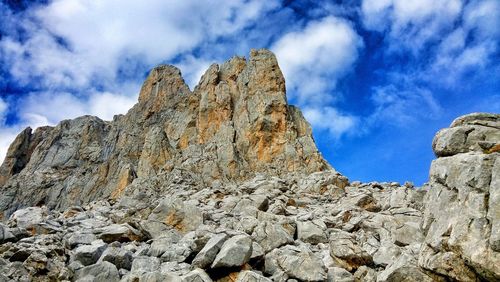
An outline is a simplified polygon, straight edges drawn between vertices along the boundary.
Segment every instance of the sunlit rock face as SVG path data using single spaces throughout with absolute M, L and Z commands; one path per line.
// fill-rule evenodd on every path
M 438 132 L 433 141 L 434 152 L 439 158 L 433 161 L 430 171 L 430 180 L 425 202 L 425 207 L 422 228 L 427 236 L 419 258 L 419 265 L 428 270 L 460 280 L 474 281 L 479 278 L 491 280 L 497 280 L 500 276 L 500 138 L 500 114 L 473 113 L 456 119 L 451 126 Z
M 275 176 L 306 174 L 332 169 L 319 153 L 313 140 L 310 127 L 298 108 L 287 104 L 285 81 L 274 54 L 266 50 L 252 50 L 249 59 L 235 57 L 221 65 L 213 64 L 202 77 L 194 91 L 190 91 L 177 67 L 166 65 L 158 66 L 152 70 L 142 86 L 137 104 L 125 115 L 115 116 L 114 121 L 103 121 L 96 117 L 86 116 L 71 120 L 66 120 L 54 127 L 39 128 L 33 134 L 30 128 L 22 132 L 10 147 L 5 161 L 0 170 L 0 207 L 6 215 L 23 206 L 46 205 L 51 208 L 62 208 L 99 199 L 119 199 L 135 179 L 148 180 L 148 186 L 157 190 L 170 184 L 178 173 L 190 175 L 183 178 L 208 186 L 215 181 L 220 182 L 245 180 L 260 174 Z

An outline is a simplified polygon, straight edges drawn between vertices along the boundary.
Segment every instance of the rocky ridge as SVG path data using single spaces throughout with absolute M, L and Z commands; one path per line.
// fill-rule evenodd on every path
M 51 209 L 62 209 L 75 205 L 82 205 L 94 200 L 109 198 L 117 199 L 138 190 L 142 193 L 155 193 L 164 195 L 169 188 L 175 186 L 178 178 L 185 179 L 202 186 L 209 186 L 215 183 L 237 182 L 251 178 L 260 173 L 271 176 L 300 175 L 332 169 L 319 153 L 313 140 L 310 127 L 296 107 L 287 104 L 284 79 L 274 55 L 266 50 L 252 50 L 249 60 L 237 56 L 220 65 L 213 64 L 204 74 L 192 93 L 176 67 L 163 65 L 153 69 L 142 86 L 137 104 L 125 115 L 115 116 L 114 120 L 109 122 L 90 116 L 63 121 L 55 127 L 42 127 L 33 132 L 29 127 L 21 133 L 9 148 L 5 161 L 0 168 L 0 208 L 6 217 L 18 208 L 37 205 L 44 205 Z M 339 182 L 346 182 L 345 178 L 339 175 Z
M 437 158 L 431 165 L 429 183 L 418 189 L 411 184 L 350 182 L 327 164 L 316 149 L 309 126 L 297 109 L 287 104 L 283 78 L 273 54 L 265 50 L 253 50 L 248 60 L 236 57 L 221 65 L 212 65 L 191 93 L 176 68 L 169 66 L 156 67 L 143 84 L 138 103 L 126 114 L 106 123 L 92 116 L 61 122 L 58 126 L 24 130 L 14 141 L 0 170 L 0 202 L 4 216 L 0 229 L 0 281 L 365 281 L 492 281 L 500 279 L 500 114 L 473 114 L 457 118 L 450 127 L 437 133 L 432 145 Z

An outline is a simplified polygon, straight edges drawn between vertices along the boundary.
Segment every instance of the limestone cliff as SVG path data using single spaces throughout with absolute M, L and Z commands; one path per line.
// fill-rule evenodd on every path
M 175 174 L 183 174 L 183 178 L 204 185 L 210 185 L 214 182 L 241 181 L 259 174 L 278 176 L 289 174 L 305 174 L 332 169 L 318 152 L 312 137 L 310 126 L 296 107 L 287 104 L 285 81 L 274 55 L 266 50 L 252 50 L 249 59 L 235 57 L 220 65 L 214 64 L 207 70 L 194 90 L 190 91 L 177 67 L 166 65 L 158 66 L 151 71 L 141 89 L 138 103 L 125 115 L 115 116 L 114 121 L 103 121 L 96 117 L 88 116 L 63 121 L 56 126 L 37 129 L 34 133 L 28 128 L 21 133 L 10 147 L 6 159 L 0 169 L 0 208 L 6 215 L 23 206 L 45 205 L 51 208 L 63 208 L 99 199 L 120 198 L 135 179 L 150 179 L 149 186 L 153 189 L 160 189 L 172 183 Z

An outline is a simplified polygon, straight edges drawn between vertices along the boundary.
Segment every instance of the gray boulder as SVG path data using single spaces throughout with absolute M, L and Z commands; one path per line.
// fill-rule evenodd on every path
M 192 261 L 192 265 L 203 269 L 211 265 L 214 260 L 219 252 L 221 248 L 228 238 L 227 234 L 216 234 L 210 238 L 210 239 Z
M 237 277 L 236 282 L 271 282 L 272 280 L 261 275 L 255 272 L 246 270 L 241 272 L 240 272 Z
M 81 263 L 85 266 L 90 265 L 96 263 L 101 256 L 105 249 L 107 248 L 107 244 L 101 240 L 97 240 L 88 245 L 82 245 L 73 250 L 72 260 L 77 261 Z
M 327 274 L 326 269 L 321 259 L 314 254 L 304 245 L 294 246 L 288 245 L 277 249 L 276 249 L 266 255 L 265 260 L 265 272 L 274 275 L 278 275 L 282 272 L 291 278 L 295 278 L 304 281 L 325 281 L 327 278 Z
M 185 202 L 180 199 L 175 199 L 167 198 L 162 200 L 158 206 L 154 209 L 148 219 L 161 222 L 165 224 L 173 227 L 181 232 L 186 233 L 194 230 L 203 223 L 203 216 L 200 210 L 195 206 L 191 204 Z
M 120 281 L 120 277 L 117 268 L 111 263 L 105 261 L 101 262 L 91 265 L 87 266 L 77 271 L 75 277 L 77 281 L 109 281 L 111 282 L 116 281 Z
M 218 253 L 213 262 L 211 268 L 232 267 L 241 266 L 248 262 L 251 256 L 252 252 L 252 241 L 250 237 L 246 235 L 236 235 L 225 241 L 221 248 L 220 252 Z
M 304 242 L 314 244 L 329 242 L 325 231 L 327 227 L 326 226 L 323 221 L 319 220 L 314 220 L 312 221 L 303 222 L 301 221 L 297 222 L 297 235 L 298 239 Z
M 130 270 L 132 265 L 133 258 L 133 254 L 131 252 L 119 247 L 120 246 L 110 246 L 103 252 L 99 260 L 100 261 L 107 261 L 114 264 L 117 268 L 118 269 L 123 269 Z
M 346 269 L 351 270 L 358 268 L 359 266 L 372 264 L 373 260 L 372 256 L 369 254 L 359 246 L 355 237 L 353 234 L 340 230 L 333 230 L 330 234 L 330 253 L 332 257 L 337 259 L 340 264 Z

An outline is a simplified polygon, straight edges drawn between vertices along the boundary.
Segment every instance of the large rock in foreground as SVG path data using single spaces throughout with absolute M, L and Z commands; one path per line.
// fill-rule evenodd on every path
M 252 50 L 249 59 L 235 57 L 221 65 L 214 64 L 207 70 L 194 90 L 190 91 L 177 68 L 165 65 L 153 69 L 142 86 L 138 103 L 125 115 L 115 116 L 113 121 L 103 121 L 95 117 L 88 116 L 63 121 L 55 127 L 38 128 L 34 133 L 29 128 L 22 132 L 10 147 L 6 159 L 0 169 L 0 208 L 6 215 L 23 206 L 43 205 L 59 209 L 100 199 L 118 199 L 128 192 L 133 193 L 135 187 L 127 189 L 133 181 L 141 182 L 141 193 L 164 193 L 172 183 L 178 184 L 179 177 L 185 182 L 193 182 L 205 186 L 216 182 L 239 181 L 249 179 L 258 174 L 277 176 L 292 174 L 302 175 L 332 169 L 318 152 L 312 137 L 310 126 L 296 107 L 287 104 L 284 79 L 274 54 L 266 50 Z
M 420 254 L 419 263 L 424 269 L 462 281 L 473 281 L 477 279 L 500 280 L 500 114 L 471 114 L 456 119 L 449 128 L 441 130 L 436 136 L 433 143 L 434 151 L 439 158 L 433 161 L 430 171 L 430 180 L 425 202 L 425 207 L 422 228 L 426 234 L 425 243 Z

